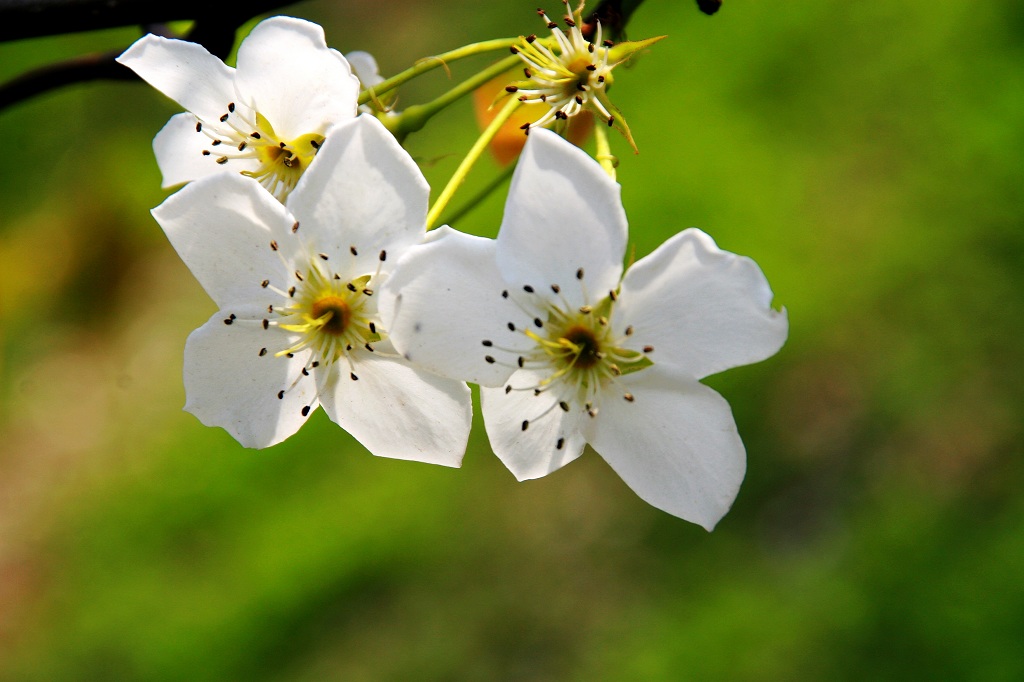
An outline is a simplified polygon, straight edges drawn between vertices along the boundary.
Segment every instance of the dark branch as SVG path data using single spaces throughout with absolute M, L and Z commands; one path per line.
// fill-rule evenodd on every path
M 212 2 L 208 0 L 176 0 L 172 2 L 159 2 L 152 0 L 0 0 L 0 42 L 52 35 L 136 25 L 164 23 L 175 20 L 203 19 L 216 23 L 226 23 L 234 27 L 244 20 L 291 3 L 272 0 L 255 0 L 223 2 Z
M 224 59 L 232 49 L 237 27 L 252 17 L 287 4 L 271 0 L 249 0 L 245 2 L 220 2 L 205 7 L 195 0 L 179 0 L 166 6 L 160 3 L 137 0 L 0 0 L 0 40 L 10 40 L 20 26 L 23 31 L 17 38 L 66 33 L 77 30 L 91 30 L 126 25 L 144 25 L 144 31 L 169 36 L 161 17 L 180 19 L 201 16 L 184 38 L 202 45 L 213 54 Z M 24 100 L 67 85 L 98 80 L 136 80 L 135 74 L 115 61 L 122 50 L 85 55 L 35 69 L 0 85 L 0 111 Z

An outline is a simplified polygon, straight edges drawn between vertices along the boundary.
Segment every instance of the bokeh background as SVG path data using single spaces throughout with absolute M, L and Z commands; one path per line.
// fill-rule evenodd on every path
M 147 213 L 164 198 L 149 141 L 177 107 L 143 84 L 80 84 L 0 113 L 0 434 L 0 680 L 565 680 L 1024 679 L 1024 57 L 1024 6 L 1016 0 L 727 2 L 718 16 L 704 17 L 688 0 L 647 0 L 629 26 L 630 37 L 670 36 L 618 75 L 612 95 L 627 116 L 642 153 L 613 138 L 635 254 L 640 258 L 681 228 L 699 225 L 725 248 L 757 259 L 791 318 L 790 341 L 776 358 L 708 380 L 730 400 L 748 451 L 749 473 L 733 509 L 713 534 L 651 508 L 636 497 L 593 452 L 543 480 L 518 484 L 489 451 L 478 421 L 461 471 L 374 458 L 319 413 L 290 441 L 264 451 L 249 451 L 180 410 L 183 341 L 214 309 Z M 333 47 L 373 51 L 386 74 L 468 41 L 541 31 L 534 4 L 506 2 L 323 2 L 296 3 L 288 13 L 321 22 Z M 468 101 L 408 140 L 436 192 L 474 139 L 476 131 Z M 128 45 L 138 34 L 128 29 L 0 44 L 0 78 L 74 54 Z M 463 230 L 493 236 L 501 219 L 501 192 L 459 223 Z M 400 104 L 425 101 L 450 85 L 437 71 L 402 91 Z M 462 200 L 499 171 L 488 159 L 475 173 Z M 455 68 L 455 79 L 486 62 Z

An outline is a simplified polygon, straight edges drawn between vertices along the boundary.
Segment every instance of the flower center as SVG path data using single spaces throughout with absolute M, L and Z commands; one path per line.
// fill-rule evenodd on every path
M 318 320 L 322 320 L 321 332 L 336 336 L 342 335 L 345 331 L 351 317 L 351 311 L 348 304 L 343 298 L 332 295 L 316 300 L 311 307 L 311 317 Z
M 574 326 L 562 333 L 564 334 L 556 341 L 565 347 L 566 353 L 561 359 L 573 369 L 586 370 L 593 368 L 601 361 L 602 357 L 600 341 L 594 331 L 584 326 Z
M 372 344 L 380 341 L 385 337 L 376 324 L 377 310 L 369 284 L 374 275 L 366 275 L 347 280 L 326 269 L 312 258 L 308 270 L 295 272 L 298 284 L 287 291 L 292 303 L 284 308 L 274 311 L 279 315 L 278 324 L 282 329 L 299 334 L 300 339 L 277 355 L 293 354 L 304 349 L 312 349 L 321 362 L 331 364 L 359 347 L 374 351 Z
M 257 180 L 280 201 L 284 202 L 314 157 L 325 139 L 323 135 L 312 133 L 301 136 L 293 140 L 284 140 L 275 131 L 272 125 L 263 115 L 246 105 L 233 103 L 227 104 L 227 111 L 215 122 L 197 120 L 196 131 L 210 138 L 210 146 L 202 151 L 202 155 L 221 165 L 243 159 L 250 161 L 241 173 Z M 253 159 L 256 163 L 253 169 Z

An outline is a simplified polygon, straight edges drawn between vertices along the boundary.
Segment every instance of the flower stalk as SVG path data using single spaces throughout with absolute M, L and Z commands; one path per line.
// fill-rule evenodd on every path
M 441 193 L 428 212 L 426 224 L 428 231 L 437 225 L 438 219 L 458 189 L 465 180 L 470 171 L 503 124 L 522 103 L 516 99 L 510 99 L 483 132 L 471 148 Z

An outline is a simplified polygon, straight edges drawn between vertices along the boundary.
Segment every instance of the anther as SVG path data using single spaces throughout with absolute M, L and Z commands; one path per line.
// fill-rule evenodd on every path
M 224 324 L 226 325 L 230 325 L 233 323 L 234 319 L 233 317 L 229 317 L 224 319 Z
M 598 83 L 602 83 L 602 85 L 605 81 L 605 77 L 602 75 L 598 77 Z
M 320 143 L 319 143 L 315 140 L 310 140 L 310 145 L 313 149 L 318 150 L 320 149 L 321 145 Z
M 612 47 L 615 43 L 611 40 L 607 40 L 607 39 L 602 42 L 603 47 L 608 47 L 608 48 Z
M 537 36 L 534 34 L 532 34 L 528 36 L 527 35 L 526 40 L 528 43 L 532 43 L 536 40 Z
M 577 280 L 582 280 L 584 277 L 584 270 L 581 266 L 576 272 L 576 276 Z
M 529 425 L 529 421 L 524 419 L 521 425 L 521 429 L 522 431 L 526 431 L 527 430 Z
M 307 369 L 305 368 L 304 367 L 301 371 L 302 375 L 305 376 L 309 376 L 309 373 Z
M 607 124 L 610 128 L 611 127 L 614 125 L 614 117 L 609 116 L 611 117 L 608 118 Z
M 565 401 L 561 401 L 558 406 L 565 412 L 569 412 L 570 408 L 569 404 Z
M 379 261 L 383 262 L 386 261 L 387 255 L 387 254 L 386 250 L 381 250 L 378 257 L 379 257 Z
M 523 71 L 526 78 L 528 79 L 532 78 L 532 73 L 528 68 L 524 68 Z
M 550 288 L 556 294 L 560 293 L 560 286 L 556 284 L 552 284 Z
M 590 314 L 592 311 L 592 307 L 588 305 L 584 305 L 579 308 L 579 312 L 582 314 Z
M 547 24 L 547 28 L 552 29 L 558 28 L 558 26 L 556 22 L 551 21 Z
M 515 324 L 511 322 L 507 322 L 507 327 L 509 330 L 514 332 L 516 329 Z
M 510 393 L 513 390 L 511 385 L 506 385 L 505 389 L 505 393 L 506 395 Z
M 493 346 L 493 342 L 489 340 L 482 340 L 482 345 L 486 347 L 491 347 Z
M 364 344 L 364 347 L 370 352 L 374 352 L 374 349 L 369 342 L 368 342 Z
M 232 102 L 233 103 L 229 103 L 227 108 L 229 113 L 233 113 L 235 110 L 235 104 Z
M 595 49 L 594 45 L 592 43 L 588 43 L 587 48 L 589 53 L 594 53 Z
M 228 162 L 228 158 L 225 156 L 221 156 L 223 157 L 219 157 L 216 161 L 217 164 L 222 165 L 226 164 Z
M 577 81 L 576 88 L 577 90 L 581 92 L 586 92 L 587 88 L 585 84 L 578 82 Z
M 613 302 L 617 301 L 617 294 L 615 290 L 609 290 L 609 299 Z
M 623 397 L 627 401 L 632 403 L 635 399 L 632 393 L 625 393 Z
M 352 256 L 358 256 L 358 254 L 357 250 L 355 246 L 350 246 L 350 252 Z
M 296 288 L 297 287 L 293 286 L 288 289 L 288 293 L 289 297 L 294 297 L 296 290 Z
M 376 326 L 374 322 L 371 321 L 368 323 L 368 327 L 371 333 L 372 334 L 376 334 Z
M 311 408 L 308 404 L 302 408 L 301 413 L 303 417 L 308 416 L 309 413 Z
M 654 351 L 654 347 L 649 345 L 643 347 L 643 352 L 646 353 L 650 353 Z
M 212 153 L 208 150 L 203 150 L 202 153 L 203 156 L 210 156 L 211 154 Z
M 323 253 L 319 253 L 318 255 L 322 260 L 326 261 L 330 258 L 329 257 L 327 254 Z
M 296 270 L 294 273 L 296 278 L 300 281 L 303 281 L 303 277 L 300 271 Z
M 300 226 L 300 222 L 296 221 L 293 225 L 291 229 L 291 231 L 293 234 L 297 232 Z
M 520 355 L 517 359 L 517 364 L 519 368 L 523 368 L 525 363 L 525 357 Z
M 515 46 L 511 46 L 510 48 L 510 52 L 513 54 L 519 54 L 519 51 Z
M 543 322 L 538 318 L 534 318 L 533 322 L 534 322 L 535 326 L 539 328 L 543 328 Z
M 225 122 L 228 120 L 229 116 L 229 114 L 225 114 L 220 117 L 220 122 Z
M 196 127 L 196 132 L 198 133 L 202 131 L 202 123 L 198 121 L 197 120 Z
M 596 71 L 597 68 L 595 64 L 590 64 L 585 67 L 587 71 Z
M 354 381 L 356 381 L 359 379 L 357 375 L 354 373 L 350 373 L 350 379 Z
M 531 126 L 530 123 L 526 123 L 520 126 L 521 131 L 522 130 L 528 131 Z
M 583 99 L 581 96 L 577 95 L 574 99 L 575 99 L 576 103 L 582 105 L 583 103 Z
M 564 438 L 559 438 L 556 444 L 556 449 L 559 450 L 563 449 L 564 445 Z
M 628 325 L 624 332 L 625 336 L 630 336 L 633 334 L 634 330 L 632 325 L 629 326 Z
M 285 392 L 284 390 L 280 390 L 277 394 L 278 399 L 281 400 L 282 400 L 285 394 Z
M 502 298 L 508 299 L 507 298 L 509 297 L 509 293 L 507 290 L 503 290 L 501 294 Z
M 509 85 L 505 87 L 506 92 L 513 93 L 517 92 L 518 91 L 518 87 L 514 85 Z
M 529 285 L 524 285 L 523 290 L 524 288 L 524 291 L 531 294 L 535 291 L 533 287 Z
M 266 330 L 269 328 L 269 320 L 263 318 L 262 323 L 263 329 Z
M 373 295 L 373 290 L 369 288 L 364 288 L 363 290 L 362 288 L 362 293 L 368 297 Z
M 353 285 L 350 281 L 346 286 L 346 288 L 350 291 L 354 293 L 358 290 L 357 289 L 354 284 Z
M 261 134 L 258 132 L 253 131 L 250 135 L 253 139 L 261 139 Z
M 273 313 L 273 306 L 271 303 L 267 308 L 268 313 Z
M 238 147 L 238 151 L 242 151 L 246 148 L 247 144 L 245 141 L 243 141 L 239 143 Z
M 264 346 L 259 352 L 259 356 L 262 357 L 266 355 L 267 354 L 267 350 Z
M 525 95 L 521 95 L 523 96 L 518 97 L 518 101 L 522 102 L 526 102 L 529 98 Z
M 565 17 L 564 20 L 568 27 L 572 28 L 576 27 L 576 23 L 569 17 Z
M 218 140 L 216 139 L 211 142 L 211 146 L 218 146 L 222 143 L 221 140 Z
M 282 142 L 279 143 L 279 147 L 282 149 L 285 149 L 287 145 L 286 144 L 286 143 L 282 141 Z
M 315 361 L 311 363 L 311 367 L 314 368 L 318 367 L 320 364 L 320 362 L 319 361 Z
M 273 251 L 277 251 L 278 249 L 278 243 L 274 240 L 270 241 L 270 246 Z
M 494 364 L 496 361 L 494 357 L 487 354 L 484 358 L 487 363 L 490 364 Z
M 261 282 L 261 287 L 263 288 L 267 288 L 269 285 L 270 281 L 267 279 L 266 279 Z

